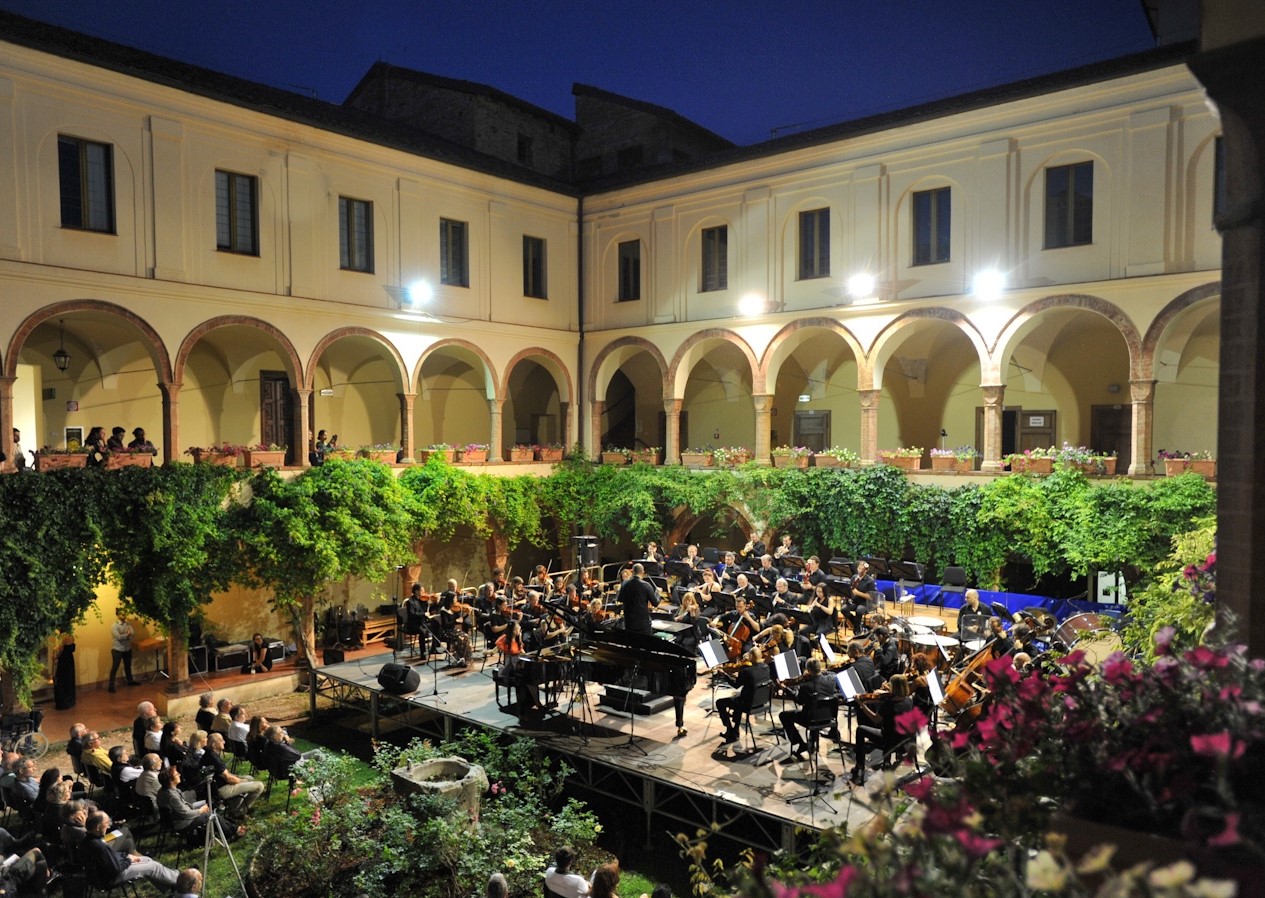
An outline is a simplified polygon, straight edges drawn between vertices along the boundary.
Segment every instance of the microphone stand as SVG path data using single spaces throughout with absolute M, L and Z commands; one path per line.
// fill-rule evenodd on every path
M 630 685 L 626 694 L 624 710 L 629 713 L 630 721 L 630 731 L 627 741 L 614 746 L 615 750 L 626 749 L 636 750 L 644 756 L 648 756 L 648 752 L 635 741 L 639 738 L 635 734 L 635 724 L 636 716 L 635 709 L 631 707 L 633 699 L 633 689 Z M 630 682 L 636 682 L 640 669 L 640 660 L 634 664 L 633 672 Z

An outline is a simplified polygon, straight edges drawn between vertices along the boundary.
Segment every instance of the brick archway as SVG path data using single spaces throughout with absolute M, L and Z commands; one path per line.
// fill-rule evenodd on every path
M 562 359 L 551 351 L 537 347 L 521 350 L 507 362 L 498 393 L 499 398 L 507 398 L 510 378 L 516 365 L 523 360 L 543 359 L 548 363 L 541 366 L 549 370 L 560 390 L 565 390 L 565 395 L 560 395 L 560 401 L 570 404 L 575 393 L 570 373 Z
M 242 326 L 258 330 L 270 336 L 277 341 L 281 349 L 283 357 L 288 361 L 295 384 L 306 383 L 303 366 L 292 343 L 284 333 L 268 322 L 248 316 L 229 315 L 211 319 L 197 326 L 188 333 L 183 341 L 177 354 L 173 373 L 177 381 L 183 382 L 183 375 L 190 355 L 201 339 L 213 331 L 226 327 Z
M 446 338 L 428 346 L 416 363 L 410 379 L 410 391 L 419 390 L 422 369 L 425 363 L 440 350 L 447 348 L 460 348 L 477 357 L 483 363 L 487 399 L 494 400 L 498 398 L 499 389 L 495 367 L 486 353 L 476 344 L 460 338 Z
M 604 378 L 605 382 L 599 386 L 599 377 L 602 367 L 610 357 L 619 350 L 629 348 L 646 352 L 653 360 L 667 383 L 668 364 L 661 351 L 657 346 L 645 339 L 633 336 L 625 336 L 611 342 L 599 352 L 591 364 L 587 382 L 587 394 L 593 401 L 604 395 L 614 371 Z
M 991 361 L 988 348 L 982 335 L 973 323 L 965 315 L 954 309 L 942 307 L 930 307 L 906 312 L 887 324 L 876 336 L 864 360 L 861 389 L 881 389 L 883 367 L 901 344 L 899 337 L 902 331 L 920 323 L 931 321 L 943 322 L 963 333 L 975 348 L 981 369 L 982 381 L 987 382 Z
M 765 384 L 776 384 L 780 368 L 798 342 L 797 338 L 807 336 L 806 331 L 817 330 L 828 332 L 841 338 L 852 352 L 857 362 L 859 372 L 865 362 L 865 353 L 859 341 L 848 328 L 836 319 L 823 317 L 816 317 L 796 320 L 788 324 L 774 336 L 765 350 L 759 362 L 759 370 Z
M 410 392 L 408 369 L 398 349 L 383 335 L 371 329 L 360 327 L 344 327 L 327 334 L 317 345 L 309 357 L 304 388 L 311 391 L 314 387 L 316 366 L 326 351 L 335 343 L 344 338 L 358 336 L 365 337 L 381 345 L 387 352 L 396 365 L 401 392 Z
M 1130 317 L 1115 304 L 1096 296 L 1080 294 L 1060 294 L 1039 299 L 1022 308 L 1007 322 L 990 348 L 991 362 L 995 371 L 1003 371 L 1009 355 L 1021 341 L 1025 327 L 1044 312 L 1056 309 L 1081 309 L 1092 312 L 1108 319 L 1116 328 L 1125 342 L 1129 356 L 1130 376 L 1132 380 L 1144 379 L 1142 375 L 1142 338 Z
M 1179 295 L 1163 308 L 1148 328 L 1141 343 L 1141 368 L 1143 372 L 1143 379 L 1152 379 L 1155 369 L 1156 355 L 1165 332 L 1170 324 L 1190 307 L 1221 293 L 1221 285 L 1219 281 L 1192 288 Z
M 83 311 L 98 312 L 118 317 L 135 327 L 144 338 L 151 358 L 154 362 L 159 383 L 172 383 L 173 371 L 166 345 L 153 327 L 139 316 L 129 310 L 115 304 L 98 300 L 75 300 L 45 307 L 31 314 L 19 325 L 11 339 L 5 355 L 4 373 L 6 377 L 15 377 L 18 356 L 34 329 L 52 319 Z
M 725 342 L 737 348 L 749 364 L 752 380 L 752 392 L 758 394 L 765 392 L 765 383 L 762 369 L 749 344 L 733 331 L 721 328 L 708 328 L 694 333 L 679 347 L 668 366 L 666 383 L 671 397 L 679 398 L 678 393 L 683 394 L 684 384 L 680 383 L 682 376 L 688 377 L 688 370 L 682 370 L 688 360 L 691 364 L 698 361 L 693 351 L 703 344 L 715 341 Z

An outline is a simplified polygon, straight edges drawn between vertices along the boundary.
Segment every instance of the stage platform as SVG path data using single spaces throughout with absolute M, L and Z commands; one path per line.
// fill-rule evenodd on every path
M 819 829 L 828 825 L 860 826 L 872 818 L 869 795 L 882 787 L 884 776 L 873 771 L 866 787 L 849 787 L 844 761 L 832 741 L 821 740 L 820 775 L 835 774 L 816 799 L 787 800 L 812 791 L 808 762 L 790 762 L 785 737 L 776 743 L 764 716 L 753 722 L 757 752 L 733 751 L 749 744 L 747 738 L 719 753 L 721 725 L 717 716 L 708 714 L 714 696 L 704 673 L 687 698 L 685 716 L 686 737 L 678 737 L 671 709 L 633 721 L 627 714 L 598 705 L 601 685 L 588 684 L 586 697 L 562 693 L 555 712 L 522 720 L 498 706 L 491 660 L 482 672 L 478 661 L 467 671 L 450 670 L 399 654 L 399 662 L 416 668 L 421 678 L 417 691 L 400 697 L 384 692 L 377 675 L 393 655 L 389 652 L 317 668 L 311 695 L 313 716 L 319 725 L 316 692 L 338 706 L 359 709 L 368 714 L 368 735 L 404 728 L 435 739 L 450 738 L 460 728 L 474 726 L 531 738 L 575 768 L 574 782 L 605 797 L 637 807 L 645 814 L 647 836 L 656 829 L 688 832 L 720 822 L 724 835 L 762 850 L 794 849 L 797 828 Z M 772 718 L 775 724 L 783 703 L 775 699 Z M 844 737 L 849 736 L 847 718 L 840 714 Z M 913 773 L 906 765 L 896 775 Z M 511 699 L 502 687 L 501 701 Z

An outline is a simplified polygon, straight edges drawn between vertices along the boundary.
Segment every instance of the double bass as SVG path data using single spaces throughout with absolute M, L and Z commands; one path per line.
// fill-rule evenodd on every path
M 987 692 L 981 684 L 983 668 L 998 656 L 995 647 L 997 642 L 991 641 L 968 659 L 964 668 L 951 679 L 944 691 L 945 695 L 942 704 L 947 714 L 953 717 L 956 725 L 973 722 L 983 711 Z

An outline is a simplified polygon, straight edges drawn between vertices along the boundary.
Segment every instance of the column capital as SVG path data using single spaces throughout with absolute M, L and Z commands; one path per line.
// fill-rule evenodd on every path
M 1004 399 L 1005 385 L 983 385 L 981 388 L 983 401 L 986 406 L 1000 406 Z
M 858 390 L 857 393 L 862 409 L 871 409 L 877 407 L 881 394 L 881 389 L 868 389 L 864 390 Z
M 679 414 L 683 403 L 683 399 L 663 399 L 663 405 L 665 413 L 669 415 L 675 414 Z
M 1157 382 L 1157 380 L 1133 380 L 1129 381 L 1131 401 L 1135 403 L 1150 402 L 1154 402 L 1154 393 Z

